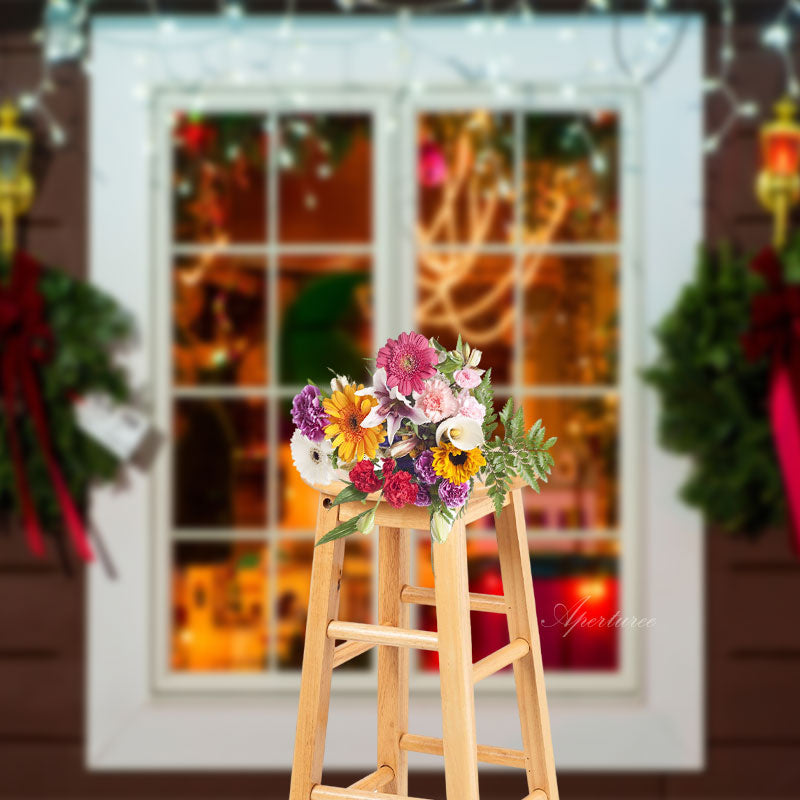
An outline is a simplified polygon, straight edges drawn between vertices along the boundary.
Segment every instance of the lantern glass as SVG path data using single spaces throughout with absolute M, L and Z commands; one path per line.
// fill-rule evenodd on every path
M 800 136 L 794 131 L 781 130 L 783 131 L 773 131 L 767 134 L 764 148 L 765 168 L 772 174 L 778 176 L 790 176 L 796 173 L 800 164 Z
M 25 163 L 25 144 L 21 139 L 13 138 L 0 138 L 0 179 L 4 182 L 10 182 L 18 180 L 23 174 Z

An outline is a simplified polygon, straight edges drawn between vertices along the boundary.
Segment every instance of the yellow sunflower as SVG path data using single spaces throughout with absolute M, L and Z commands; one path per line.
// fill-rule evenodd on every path
M 375 457 L 378 445 L 384 439 L 384 424 L 369 428 L 361 427 L 361 423 L 377 403 L 377 399 L 371 396 L 356 396 L 355 392 L 362 389 L 363 385 L 346 384 L 342 390 L 335 390 L 331 397 L 323 401 L 323 406 L 330 419 L 330 423 L 325 428 L 325 437 L 330 439 L 333 447 L 338 449 L 339 462 L 349 462 L 362 459 L 364 455 L 371 459 Z
M 478 447 L 468 450 L 462 450 L 449 443 L 444 443 L 440 446 L 432 448 L 433 458 L 432 466 L 435 473 L 453 483 L 462 483 L 467 481 L 481 469 L 486 463 L 485 459 Z

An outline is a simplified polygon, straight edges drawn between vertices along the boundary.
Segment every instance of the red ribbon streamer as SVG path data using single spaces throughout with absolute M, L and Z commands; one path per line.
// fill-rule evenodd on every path
M 86 562 L 93 558 L 83 524 L 70 495 L 54 454 L 45 410 L 33 365 L 46 361 L 51 355 L 53 343 L 52 333 L 46 322 L 44 300 L 38 286 L 40 265 L 28 255 L 18 252 L 13 260 L 7 282 L 0 284 L 0 378 L 2 382 L 2 398 L 7 436 L 17 490 L 20 500 L 24 530 L 30 551 L 39 558 L 45 554 L 44 540 L 26 474 L 21 444 L 15 422 L 20 402 L 32 419 L 37 442 L 42 452 L 63 519 L 77 553 Z
M 743 348 L 748 358 L 756 360 L 769 355 L 772 363 L 768 400 L 768 407 L 773 438 L 781 469 L 796 552 L 800 554 L 800 285 L 787 284 L 784 278 L 782 263 L 773 248 L 766 248 L 751 263 L 750 268 L 763 278 L 767 286 L 766 291 L 754 297 L 751 306 L 750 330 L 742 337 Z

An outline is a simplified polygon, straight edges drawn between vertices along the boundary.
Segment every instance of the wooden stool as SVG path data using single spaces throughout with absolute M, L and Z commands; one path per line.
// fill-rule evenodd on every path
M 294 756 L 289 800 L 408 800 L 407 751 L 444 755 L 447 800 L 479 800 L 477 761 L 526 769 L 529 793 L 524 800 L 558 800 L 558 795 L 521 491 L 518 481 L 495 521 L 504 596 L 469 593 L 465 525 L 495 510 L 483 487 L 476 486 L 465 514 L 457 521 L 445 544 L 433 543 L 435 590 L 410 586 L 410 530 L 429 528 L 428 509 L 409 506 L 398 510 L 381 501 L 376 513 L 379 543 L 378 625 L 338 621 L 339 591 L 346 539 L 339 539 L 316 548 L 314 554 Z M 377 770 L 346 789 L 320 785 L 333 669 L 378 645 L 378 703 Z M 508 665 L 513 664 L 524 751 L 477 745 L 473 685 Z M 439 651 L 443 730 L 443 740 L 408 733 L 409 647 Z M 510 643 L 477 663 L 472 662 L 470 610 L 507 614 Z M 366 509 L 362 503 L 331 504 L 342 485 L 321 488 L 316 538 Z M 436 605 L 438 632 L 409 629 L 409 604 Z

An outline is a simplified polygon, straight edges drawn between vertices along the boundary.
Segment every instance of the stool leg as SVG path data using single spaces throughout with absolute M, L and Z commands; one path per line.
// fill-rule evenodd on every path
M 512 492 L 510 503 L 496 517 L 496 529 L 502 578 L 508 614 L 509 639 L 522 638 L 529 642 L 530 650 L 526 656 L 513 663 L 529 791 L 533 794 L 538 789 L 544 791 L 548 800 L 559 800 L 543 671 L 542 659 L 525 520 L 520 489 Z
M 338 616 L 339 592 L 344 554 L 344 539 L 339 539 L 314 549 L 297 723 L 289 800 L 309 800 L 313 786 L 321 782 L 333 665 L 334 641 L 326 636 L 328 624 Z M 339 507 L 325 508 L 325 497 L 321 495 L 317 519 L 316 540 L 338 524 Z
M 465 527 L 460 519 L 455 524 L 446 542 L 433 544 L 435 576 L 435 594 L 438 629 L 439 659 L 442 703 L 443 743 L 447 800 L 479 800 L 475 711 L 472 677 L 472 652 Z
M 387 793 L 408 795 L 408 762 L 407 753 L 399 748 L 400 737 L 408 732 L 409 648 L 380 645 L 378 649 L 378 739 L 377 766 L 390 766 L 395 774 L 395 778 L 383 791 Z M 410 576 L 410 540 L 409 531 L 404 529 L 380 527 L 379 532 L 379 565 L 378 624 L 404 628 L 409 628 L 409 606 L 400 599 L 403 586 L 408 584 Z

